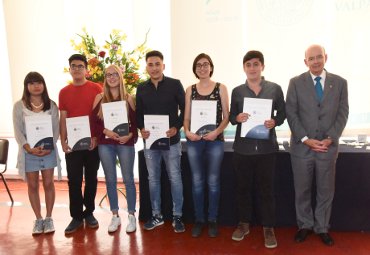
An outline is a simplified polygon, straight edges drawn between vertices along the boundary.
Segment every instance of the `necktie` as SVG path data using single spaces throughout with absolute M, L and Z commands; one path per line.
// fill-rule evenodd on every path
M 321 77 L 319 76 L 314 79 L 316 81 L 315 88 L 317 96 L 320 102 L 322 101 L 323 93 L 322 85 L 320 81 L 321 79 Z

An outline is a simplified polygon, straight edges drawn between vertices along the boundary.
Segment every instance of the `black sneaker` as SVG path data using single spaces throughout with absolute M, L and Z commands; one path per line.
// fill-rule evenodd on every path
M 72 219 L 72 220 L 65 230 L 65 234 L 69 234 L 73 233 L 77 230 L 83 225 L 83 221 L 78 220 L 76 219 Z
M 208 233 L 209 237 L 217 237 L 218 235 L 218 229 L 217 222 L 215 221 L 209 221 L 208 226 Z
M 86 216 L 85 218 L 85 222 L 89 228 L 98 228 L 99 226 L 99 224 L 96 218 L 91 214 L 91 215 Z
M 144 229 L 149 230 L 151 230 L 158 226 L 159 226 L 164 224 L 163 217 L 162 215 L 154 215 L 153 217 L 144 224 Z
M 181 233 L 185 231 L 185 228 L 180 216 L 174 216 L 173 219 L 172 225 L 174 229 L 174 232 L 177 233 Z
M 204 223 L 202 222 L 196 222 L 193 227 L 192 230 L 192 237 L 199 237 L 201 235 L 202 229 L 204 225 Z

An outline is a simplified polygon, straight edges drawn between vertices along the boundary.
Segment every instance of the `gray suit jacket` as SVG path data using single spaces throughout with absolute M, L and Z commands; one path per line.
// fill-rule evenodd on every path
M 324 87 L 324 94 L 321 104 L 317 98 L 313 81 L 309 72 L 304 73 L 291 79 L 288 89 L 286 100 L 286 111 L 288 123 L 292 132 L 290 145 L 291 147 L 291 154 L 300 157 L 310 157 L 315 156 L 315 152 L 301 142 L 301 139 L 306 136 L 309 138 L 320 140 L 330 137 L 333 141 L 327 153 L 316 153 L 319 158 L 326 159 L 336 157 L 338 153 L 338 141 L 347 122 L 349 112 L 348 97 L 347 81 L 340 76 L 327 72 Z

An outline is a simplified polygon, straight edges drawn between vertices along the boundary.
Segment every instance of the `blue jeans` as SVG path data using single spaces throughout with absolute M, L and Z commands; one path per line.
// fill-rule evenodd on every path
M 171 192 L 173 203 L 173 216 L 182 216 L 183 196 L 183 189 L 181 171 L 180 165 L 181 159 L 181 142 L 170 146 L 170 150 L 156 150 L 144 149 L 144 154 L 148 171 L 148 175 L 150 195 L 151 200 L 152 212 L 153 215 L 161 214 L 161 163 L 162 157 L 164 161 L 171 185 Z
M 217 141 L 208 141 L 202 140 L 193 142 L 188 140 L 187 143 L 187 148 L 188 158 L 192 174 L 192 188 L 195 216 L 195 220 L 199 222 L 205 222 L 204 213 L 204 196 L 205 182 L 207 182 L 208 192 L 208 221 L 213 221 L 217 220 L 220 194 L 220 169 L 224 154 L 224 142 L 216 140 Z
M 107 192 L 110 204 L 110 208 L 112 212 L 118 212 L 119 207 L 118 206 L 117 183 L 116 161 L 117 155 L 119 160 L 123 181 L 125 185 L 126 191 L 126 195 L 128 210 L 129 213 L 134 213 L 136 204 L 136 186 L 135 186 L 133 170 L 135 155 L 135 151 L 134 146 L 117 145 L 109 144 L 101 144 L 98 146 L 99 154 L 105 175 Z

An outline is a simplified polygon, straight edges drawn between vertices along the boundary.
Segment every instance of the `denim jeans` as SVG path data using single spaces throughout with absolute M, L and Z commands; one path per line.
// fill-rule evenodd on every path
M 191 168 L 192 178 L 192 188 L 195 216 L 195 220 L 199 222 L 204 222 L 205 220 L 204 216 L 205 192 L 204 193 L 205 185 L 207 183 L 208 197 L 208 221 L 213 221 L 217 220 L 220 194 L 220 169 L 224 154 L 224 142 L 216 140 L 217 141 L 208 141 L 202 140 L 194 142 L 187 140 L 187 150 L 189 163 Z
M 144 149 L 144 154 L 148 171 L 148 175 L 150 195 L 151 200 L 152 212 L 153 215 L 161 214 L 161 163 L 162 157 L 164 161 L 171 185 L 171 192 L 173 203 L 173 216 L 182 216 L 183 196 L 183 189 L 181 171 L 180 163 L 181 161 L 181 142 L 170 146 L 170 150 L 156 150 Z
M 116 161 L 117 155 L 119 160 L 123 181 L 125 185 L 126 191 L 126 197 L 128 209 L 128 213 L 134 213 L 136 204 L 136 188 L 134 180 L 134 175 L 133 171 L 135 156 L 135 151 L 134 146 L 119 145 L 113 144 L 101 144 L 98 146 L 99 154 L 105 175 L 107 192 L 109 200 L 111 212 L 117 212 L 119 208 L 118 206 L 117 183 L 117 178 Z

